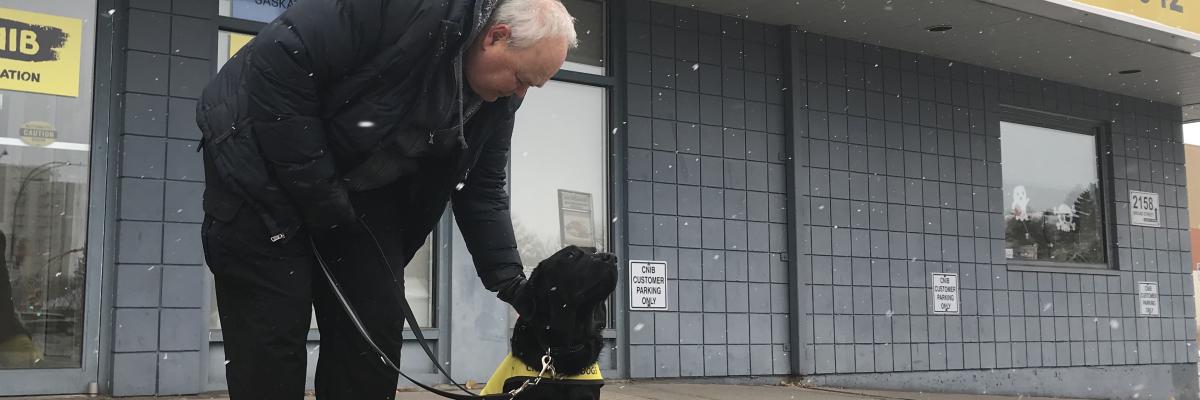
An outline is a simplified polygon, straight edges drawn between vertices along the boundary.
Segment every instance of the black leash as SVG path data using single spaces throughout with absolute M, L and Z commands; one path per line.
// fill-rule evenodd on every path
M 344 294 L 342 288 L 326 263 L 313 239 L 309 236 L 310 245 L 326 279 L 330 285 L 335 296 L 360 335 L 386 366 L 395 371 L 412 383 L 425 390 L 443 397 L 456 400 L 512 400 L 528 387 L 537 385 L 548 371 L 553 375 L 552 357 L 548 354 L 542 357 L 542 369 L 537 377 L 525 381 L 520 387 L 505 393 L 490 395 L 480 395 L 472 393 L 464 386 L 456 382 L 444 368 L 432 351 L 417 322 L 406 297 L 398 294 L 404 291 L 393 291 L 402 310 L 406 322 L 410 327 L 419 344 L 432 362 L 447 380 L 466 394 L 458 394 L 437 389 L 416 380 L 403 372 L 378 345 L 370 335 L 357 313 Z M 388 270 L 394 285 L 399 288 L 400 284 L 379 242 L 368 226 L 360 220 L 360 223 L 373 242 L 383 262 L 382 267 Z

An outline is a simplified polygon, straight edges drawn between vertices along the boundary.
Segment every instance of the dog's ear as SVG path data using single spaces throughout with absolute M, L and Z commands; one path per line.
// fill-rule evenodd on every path
M 597 252 L 599 250 L 595 247 L 578 247 L 582 250 L 589 254 L 593 254 Z

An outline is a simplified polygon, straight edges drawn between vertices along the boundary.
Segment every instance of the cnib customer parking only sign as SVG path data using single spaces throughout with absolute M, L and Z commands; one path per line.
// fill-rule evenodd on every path
M 630 299 L 629 304 L 631 310 L 667 310 L 667 280 L 666 275 L 667 263 L 662 261 L 645 261 L 631 260 L 629 264 L 630 276 Z
M 957 274 L 949 273 L 932 273 L 933 314 L 959 314 L 959 302 L 958 279 Z

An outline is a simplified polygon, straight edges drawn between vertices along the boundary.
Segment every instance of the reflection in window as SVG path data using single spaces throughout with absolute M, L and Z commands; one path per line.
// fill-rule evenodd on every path
M 1005 257 L 1012 260 L 1103 266 L 1106 261 L 1102 202 L 1098 176 L 1097 144 L 1095 136 L 1024 125 L 1001 122 L 1001 132 L 1003 187 L 1006 208 L 1004 213 L 1006 246 Z M 1047 168 L 1048 163 L 1052 163 L 1054 168 Z
M 607 249 L 607 145 L 605 88 L 555 81 L 551 81 L 542 88 L 531 91 L 525 99 L 516 119 L 511 146 L 511 211 L 521 257 L 527 269 L 569 244 Z
M 8 60 L 6 65 L 19 70 L 39 70 L 46 74 L 60 66 L 71 74 L 71 78 L 59 77 L 45 84 L 11 90 L 0 89 L 0 369 L 59 368 L 79 368 L 82 360 L 85 298 L 88 196 L 91 149 L 95 17 L 96 1 L 40 0 L 0 0 L 0 7 L 10 11 L 3 17 L 23 23 L 35 23 L 70 32 L 56 60 L 40 61 L 36 68 L 20 61 Z
M 605 52 L 607 41 L 607 37 L 605 29 L 605 11 L 606 5 L 603 0 L 562 0 L 564 4 L 572 16 L 576 18 L 576 29 L 579 46 L 569 53 L 562 69 L 601 75 L 605 73 Z
M 300 0 L 219 0 L 218 7 L 218 15 L 267 23 L 273 20 L 294 4 Z
M 405 292 L 419 326 L 424 327 L 433 327 L 434 292 L 432 286 L 432 275 L 433 259 L 431 249 L 431 234 L 422 247 L 418 249 L 413 258 L 406 267 L 404 272 Z M 218 49 L 216 63 L 219 70 L 234 55 L 255 36 L 223 31 L 219 31 L 218 36 Z M 221 330 L 215 293 L 210 293 L 210 303 L 209 328 L 213 330 Z M 313 318 L 310 325 L 311 329 L 317 329 L 317 320 Z
M 607 197 L 608 143 L 606 93 L 604 88 L 550 80 L 543 88 L 530 91 L 516 117 L 510 152 L 510 178 L 511 212 L 520 255 L 527 274 L 543 259 L 569 244 L 596 248 L 599 252 L 608 249 L 608 228 L 609 221 Z M 609 313 L 610 325 L 614 314 Z

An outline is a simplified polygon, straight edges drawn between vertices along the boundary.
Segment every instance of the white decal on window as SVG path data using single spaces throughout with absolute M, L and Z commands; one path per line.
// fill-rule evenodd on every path
M 1061 231 L 1066 232 L 1072 232 L 1075 228 L 1075 224 L 1073 220 L 1074 214 L 1074 210 L 1072 206 L 1065 204 L 1061 204 L 1054 208 L 1054 212 L 1057 217 L 1056 227 Z
M 1021 221 L 1027 221 L 1029 217 L 1027 208 L 1030 201 L 1025 186 L 1016 186 L 1013 190 L 1013 200 L 1011 208 L 1011 212 L 1014 219 Z

